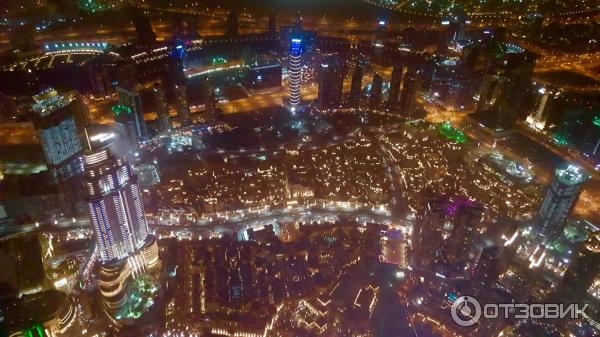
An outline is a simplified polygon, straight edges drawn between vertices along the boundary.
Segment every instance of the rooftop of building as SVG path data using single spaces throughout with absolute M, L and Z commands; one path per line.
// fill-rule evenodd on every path
M 61 108 L 66 106 L 73 100 L 72 95 L 60 95 L 54 88 L 50 87 L 33 96 L 34 103 L 31 108 L 36 112 L 42 117 L 48 115 L 54 111 Z
M 568 186 L 574 185 L 581 184 L 590 179 L 590 175 L 584 170 L 580 167 L 572 163 L 566 163 L 556 168 L 555 173 L 556 179 L 561 183 Z

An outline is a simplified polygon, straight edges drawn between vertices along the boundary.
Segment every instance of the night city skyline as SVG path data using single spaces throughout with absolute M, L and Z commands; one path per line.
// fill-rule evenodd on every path
M 596 0 L 450 0 L 304 0 L 300 1 L 248 0 L 24 0 L 0 2 L 0 337 L 539 337 L 600 337 L 600 2 Z

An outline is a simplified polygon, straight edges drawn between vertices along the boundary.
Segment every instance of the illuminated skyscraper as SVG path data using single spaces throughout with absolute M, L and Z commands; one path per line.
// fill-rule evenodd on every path
M 548 239 L 553 239 L 561 235 L 567 218 L 574 206 L 579 196 L 583 183 L 591 177 L 582 169 L 571 163 L 566 163 L 556 168 L 555 172 L 555 176 L 547 191 L 537 216 L 537 225 L 541 234 Z
M 148 227 L 145 217 L 141 194 L 138 186 L 137 177 L 128 163 L 120 159 L 113 157 L 107 148 L 85 154 L 85 184 L 88 196 L 87 198 L 91 222 L 95 231 L 98 251 L 103 262 L 124 258 L 143 246 L 149 233 Z
M 291 39 L 291 46 L 289 52 L 289 65 L 288 74 L 289 96 L 289 110 L 293 113 L 299 110 L 301 102 L 300 96 L 302 76 L 302 57 L 304 49 L 302 35 L 298 34 L 292 34 Z
M 49 88 L 34 96 L 33 95 L 34 103 L 32 107 L 35 113 L 34 118 L 34 124 L 38 132 L 48 166 L 50 170 L 58 181 L 63 181 L 76 174 L 82 172 L 81 159 L 82 145 L 80 136 L 83 131 L 84 124 L 82 116 L 83 114 L 82 107 L 79 105 L 75 96 L 71 95 L 66 96 L 60 95 L 53 88 Z
M 323 59 L 320 66 L 319 81 L 319 88 L 317 105 L 320 110 L 337 108 L 341 105 L 341 101 L 343 84 L 344 72 L 342 65 L 338 57 L 334 55 L 330 55 Z
M 381 103 L 381 99 L 383 83 L 383 78 L 378 74 L 374 74 L 373 79 L 372 85 L 370 93 L 369 104 L 369 109 L 374 110 L 379 108 Z

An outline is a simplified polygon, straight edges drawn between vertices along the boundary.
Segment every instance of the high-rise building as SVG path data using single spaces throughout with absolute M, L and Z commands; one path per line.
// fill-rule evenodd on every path
M 393 69 L 390 82 L 390 86 L 388 92 L 388 99 L 387 104 L 390 109 L 395 110 L 397 106 L 399 98 L 400 90 L 402 86 L 403 79 L 407 68 L 402 65 L 395 65 Z
M 532 110 L 530 114 L 526 119 L 526 121 L 529 125 L 531 127 L 537 130 L 544 130 L 547 122 L 548 116 L 548 111 L 551 106 L 553 101 L 560 95 L 560 91 L 546 86 L 540 85 L 534 94 L 535 96 L 535 102 Z
M 484 124 L 490 128 L 498 130 L 505 130 L 513 128 L 515 124 L 520 118 L 525 119 L 527 113 L 529 112 L 524 103 L 531 91 L 531 80 L 535 58 L 532 54 L 521 51 L 507 51 L 510 49 L 506 48 L 502 49 L 496 57 L 489 61 L 482 83 L 479 95 L 479 100 L 475 116 Z
M 203 88 L 203 95 L 205 106 L 205 114 L 208 121 L 212 122 L 216 121 L 216 109 L 217 99 L 215 94 L 215 90 L 214 83 L 210 75 L 204 79 Z
M 155 107 L 157 115 L 158 123 L 158 129 L 159 133 L 167 133 L 171 129 L 171 125 L 168 106 L 164 90 L 163 90 L 161 85 L 159 83 L 155 83 L 153 87 L 153 92 Z
M 227 16 L 227 22 L 226 35 L 232 37 L 238 36 L 239 35 L 238 24 L 238 13 L 235 11 L 230 11 Z
M 96 151 L 85 154 L 85 184 L 88 195 L 87 199 L 90 217 L 96 236 L 96 241 L 99 255 L 102 261 L 106 262 L 125 258 L 144 245 L 149 232 L 144 212 L 141 193 L 138 184 L 137 178 L 129 164 L 121 159 L 116 158 L 106 149 Z
M 291 44 L 289 52 L 288 84 L 289 88 L 289 108 L 292 113 L 296 112 L 300 110 L 301 102 L 300 94 L 301 90 L 302 74 L 302 57 L 304 50 L 302 34 L 291 34 Z
M 404 74 L 402 84 L 400 98 L 398 106 L 398 113 L 403 116 L 408 117 L 412 116 L 414 112 L 416 104 L 416 98 L 420 80 L 419 76 L 419 72 L 412 68 L 408 68 Z
M 477 285 L 486 288 L 492 287 L 498 279 L 502 271 L 500 263 L 501 259 L 502 251 L 500 247 L 494 245 L 489 247 L 484 248 L 475 268 L 474 275 L 472 281 Z
M 600 164 L 600 113 L 598 113 L 600 106 L 600 101 L 596 95 L 592 94 L 582 94 L 570 92 L 565 92 L 553 103 L 553 108 L 548 115 L 548 120 L 547 124 L 555 124 L 557 127 L 553 135 L 554 141 L 561 145 L 569 145 L 577 149 L 593 163 L 598 167 Z
M 582 186 L 590 177 L 583 169 L 576 165 L 571 163 L 566 163 L 556 168 L 554 178 L 547 191 L 536 219 L 538 229 L 541 235 L 548 239 L 555 239 L 561 235 L 565 225 L 566 220 L 573 208 L 579 196 Z
M 100 64 L 89 62 L 88 69 L 90 76 L 90 78 L 92 93 L 96 98 L 104 98 L 109 97 L 114 94 L 114 89 L 110 79 L 108 68 L 105 64 Z
M 422 204 L 417 216 L 412 235 L 413 249 L 412 261 L 417 266 L 424 267 L 443 262 L 456 266 L 460 270 L 472 263 L 473 244 L 476 237 L 476 229 L 480 222 L 483 211 L 482 206 L 468 199 L 460 198 L 445 198 L 441 197 L 428 200 Z
M 466 14 L 463 10 L 459 8 L 455 8 L 451 14 L 442 18 L 441 23 L 443 26 L 447 26 L 446 32 L 442 32 L 446 40 L 452 44 L 464 44 L 464 42 L 468 40 L 465 33 L 466 27 L 468 20 Z
M 192 121 L 191 116 L 187 95 L 187 86 L 185 82 L 175 85 L 174 89 L 175 97 L 175 105 L 178 117 L 180 122 L 182 126 L 190 125 Z
M 184 45 L 180 43 L 176 43 L 169 58 L 169 69 L 167 79 L 168 85 L 171 95 L 175 101 L 175 106 L 179 120 L 182 126 L 188 125 L 192 122 L 187 93 L 187 79 L 184 70 L 186 66 L 187 58 L 187 53 Z
M 499 281 L 500 277 L 508 270 L 520 244 L 520 234 L 519 223 L 509 218 L 502 217 L 498 220 L 496 229 L 491 229 L 486 232 L 486 236 L 493 241 L 491 245 L 484 247 L 472 271 L 471 281 L 475 286 L 484 288 L 483 290 L 492 288 Z M 536 262 L 540 260 L 538 256 L 542 256 L 541 261 L 543 261 L 543 256 L 544 250 L 538 249 L 537 253 L 532 255 L 531 265 L 534 269 L 540 266 Z
M 404 116 L 408 117 L 412 115 L 415 107 L 418 87 L 418 73 L 415 69 L 402 65 L 396 65 L 393 70 L 390 85 L 387 104 L 388 108 Z
M 445 249 L 445 261 L 451 264 L 462 268 L 468 266 L 474 262 L 474 256 L 473 252 L 477 237 L 477 228 L 481 222 L 484 209 L 481 205 L 468 199 L 456 198 L 447 204 L 446 209 L 446 219 L 447 223 L 444 226 L 451 229 Z
M 373 80 L 370 93 L 369 104 L 369 109 L 374 110 L 379 109 L 381 102 L 382 91 L 383 83 L 383 79 L 379 74 L 375 73 L 373 77 Z
M 81 155 L 82 151 L 82 135 L 85 125 L 85 112 L 81 102 L 77 102 L 78 98 L 74 95 L 60 95 L 51 87 L 33 97 L 34 124 L 38 132 L 48 166 L 57 181 L 64 181 L 82 171 Z
M 112 108 L 115 115 L 115 120 L 120 126 L 124 135 L 128 139 L 131 144 L 136 144 L 140 141 L 146 140 L 148 136 L 142 105 L 141 95 L 137 90 L 120 86 L 117 86 L 116 89 L 118 97 L 118 103 Z
M 156 43 L 156 35 L 153 30 L 150 20 L 145 16 L 141 9 L 133 8 L 132 10 L 133 20 L 136 32 L 137 38 L 137 42 L 142 45 L 151 46 Z
M 362 94 L 362 83 L 364 72 L 364 67 L 363 63 L 359 60 L 356 64 L 353 72 L 351 84 L 349 101 L 349 105 L 354 108 L 358 108 L 359 107 Z
M 573 257 L 568 269 L 565 273 L 561 282 L 558 287 L 555 295 L 557 299 L 569 301 L 579 301 L 583 299 L 594 280 L 600 274 L 600 233 L 596 232 L 589 235 L 588 239 L 582 243 L 578 251 Z
M 335 55 L 328 55 L 321 61 L 319 72 L 319 88 L 317 104 L 318 109 L 322 110 L 338 108 L 341 103 L 343 85 L 344 71 L 343 66 L 339 58 Z
M 410 262 L 412 268 L 427 268 L 441 261 L 443 254 L 444 232 L 443 226 L 444 212 L 441 206 L 444 202 L 434 199 L 425 201 L 420 205 L 412 231 L 411 238 L 412 246 Z

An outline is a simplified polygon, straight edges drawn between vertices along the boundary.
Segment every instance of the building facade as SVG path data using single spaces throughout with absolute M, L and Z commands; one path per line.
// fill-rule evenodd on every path
M 338 108 L 341 103 L 343 85 L 344 73 L 342 64 L 339 58 L 335 55 L 328 55 L 321 61 L 319 72 L 319 88 L 317 104 L 318 109 L 322 110 Z
M 57 91 L 52 88 L 48 88 L 37 95 L 33 96 L 34 102 L 32 107 L 34 112 L 34 124 L 38 132 L 48 167 L 58 181 L 64 181 L 82 171 L 81 161 L 82 145 L 81 137 L 85 123 L 82 116 L 84 113 L 80 104 L 76 102 L 78 98 L 71 95 L 67 96 L 59 95 Z
M 102 261 L 108 261 L 125 258 L 139 248 L 143 246 L 149 233 L 148 226 L 145 218 L 142 200 L 137 178 L 129 164 L 112 156 L 108 149 L 98 151 L 85 154 L 85 182 L 88 195 L 88 202 L 90 217 L 96 236 L 98 251 Z
M 291 35 L 291 44 L 289 52 L 288 84 L 289 88 L 289 110 L 293 113 L 300 109 L 301 102 L 300 91 L 301 93 L 302 73 L 302 68 L 304 48 L 302 35 L 296 34 Z
M 581 191 L 582 186 L 590 177 L 582 168 L 570 163 L 566 163 L 556 168 L 554 178 L 547 191 L 537 216 L 537 224 L 540 234 L 547 239 L 553 239 L 561 235 L 565 225 L 565 223 L 577 200 Z

